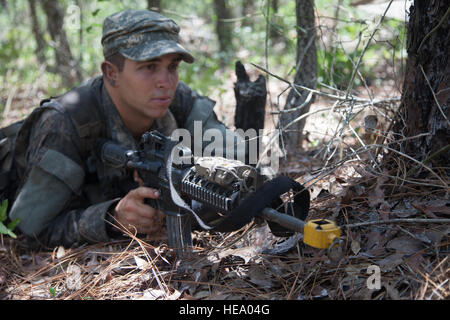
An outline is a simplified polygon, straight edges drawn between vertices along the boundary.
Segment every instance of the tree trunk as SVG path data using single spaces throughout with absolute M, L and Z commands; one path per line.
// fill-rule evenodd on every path
M 277 16 L 278 11 L 279 7 L 279 1 L 277 0 L 271 0 L 272 14 L 272 20 L 273 20 L 272 24 L 273 24 L 270 29 L 270 36 L 271 40 L 275 43 L 279 42 L 284 39 L 283 38 L 282 34 L 281 34 L 278 26 L 278 22 L 279 20 Z
M 297 46 L 296 71 L 294 83 L 306 87 L 314 89 L 317 81 L 317 57 L 315 41 L 316 36 L 314 10 L 314 0 L 296 0 L 297 32 Z M 287 131 L 283 133 L 284 143 L 288 153 L 292 152 L 301 147 L 302 133 L 305 123 L 305 118 L 288 127 Z M 289 93 L 284 110 L 295 108 L 303 104 L 307 99 L 309 92 L 305 90 L 298 89 L 299 95 L 293 89 Z M 283 128 L 303 114 L 309 112 L 310 103 L 314 101 L 312 100 L 299 110 L 292 112 L 281 114 L 279 126 Z
M 1 0 L 0 3 L 1 7 L 7 12 L 8 12 L 8 5 L 6 1 L 7 0 Z
M 236 101 L 236 107 L 234 120 L 236 129 L 241 129 L 245 132 L 250 129 L 254 129 L 257 137 L 252 143 L 259 148 L 260 142 L 259 130 L 264 128 L 265 112 L 266 99 L 267 95 L 266 80 L 263 74 L 259 76 L 256 81 L 251 82 L 243 64 L 238 60 L 235 65 L 235 70 L 237 78 L 237 81 L 234 85 L 234 90 Z M 256 157 L 258 157 L 258 153 L 262 150 L 258 150 Z M 247 142 L 250 137 L 246 136 Z M 248 164 L 251 159 L 247 159 Z M 257 160 L 258 159 L 253 159 L 250 161 Z
M 246 17 L 242 22 L 242 26 L 254 27 L 253 26 L 253 20 L 251 17 L 251 15 L 254 11 L 254 1 L 252 0 L 243 0 L 242 5 L 242 16 Z
M 84 31 L 83 33 L 84 27 L 84 19 L 83 21 L 84 14 L 83 10 L 84 4 L 82 0 L 76 0 L 75 2 L 78 7 L 79 7 L 80 11 L 80 26 L 78 36 L 79 41 L 79 45 L 82 49 L 83 46 L 84 38 Z M 80 50 L 78 58 L 78 65 L 82 65 L 83 61 L 83 50 Z
M 44 11 L 47 17 L 48 30 L 54 43 L 54 48 L 57 72 L 62 77 L 63 85 L 66 87 L 72 87 L 76 81 L 81 81 L 81 72 L 77 64 L 73 58 L 63 25 L 64 25 L 64 14 L 60 5 L 57 1 L 45 0 L 41 2 Z
M 232 40 L 233 24 L 225 20 L 232 18 L 232 14 L 230 10 L 227 5 L 225 0 L 214 0 L 214 9 L 217 17 L 216 26 L 216 32 L 218 37 L 220 53 L 219 51 L 220 62 L 222 67 L 224 66 L 227 59 L 228 54 L 232 51 Z
M 450 98 L 450 63 L 449 59 L 450 45 L 450 21 L 449 16 L 450 4 L 449 0 L 420 1 L 416 0 L 410 11 L 407 39 L 407 49 L 408 55 L 404 80 L 401 104 L 399 110 L 399 116 L 394 126 L 394 130 L 398 139 L 415 136 L 425 133 L 429 133 L 429 135 L 404 141 L 400 147 L 401 151 L 421 161 L 438 152 L 438 156 L 433 156 L 432 163 L 436 166 L 448 167 L 449 163 L 450 153 L 448 146 L 450 139 L 450 128 L 449 124 L 450 114 L 449 102 Z
M 45 56 L 45 50 L 47 46 L 47 44 L 45 40 L 42 32 L 39 26 L 39 24 L 36 9 L 36 0 L 28 0 L 32 25 L 32 32 L 36 41 L 36 48 L 35 52 L 39 63 L 43 65 L 43 64 L 47 64 L 47 62 Z

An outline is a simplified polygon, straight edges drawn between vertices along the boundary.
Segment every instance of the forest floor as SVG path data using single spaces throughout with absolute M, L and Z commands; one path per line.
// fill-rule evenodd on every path
M 289 238 L 278 238 L 272 235 L 266 224 L 253 223 L 233 233 L 193 232 L 194 254 L 181 260 L 176 259 L 173 250 L 167 247 L 167 236 L 163 234 L 157 238 L 138 238 L 130 233 L 128 240 L 69 248 L 59 247 L 36 251 L 28 249 L 21 235 L 16 239 L 4 236 L 0 240 L 0 299 L 84 299 L 217 300 L 288 300 L 328 299 L 333 300 L 360 299 L 448 299 L 450 295 L 450 263 L 449 259 L 450 227 L 448 223 L 439 223 L 440 219 L 450 218 L 450 203 L 447 191 L 434 176 L 425 175 L 428 171 L 421 165 L 414 177 L 407 176 L 405 166 L 407 159 L 400 156 L 393 156 L 380 167 L 369 165 L 368 151 L 349 157 L 349 147 L 358 148 L 359 141 L 352 132 L 337 136 L 346 148 L 330 146 L 324 149 L 339 127 L 339 118 L 332 108 L 334 101 L 319 97 L 311 107 L 311 111 L 329 108 L 310 116 L 305 129 L 309 133 L 304 150 L 283 161 L 279 172 L 307 185 L 311 195 L 311 205 L 307 220 L 317 218 L 333 219 L 341 228 L 341 241 L 338 246 L 328 250 L 312 248 L 302 243 L 300 233 Z M 4 124 L 22 117 L 29 112 L 26 105 L 36 105 L 36 101 L 26 100 L 26 90 L 36 92 L 40 89 L 32 87 L 17 91 L 18 97 L 23 93 L 25 98 L 14 100 L 10 107 L 10 117 L 4 120 Z M 217 114 L 231 126 L 233 106 L 221 102 L 234 101 L 232 96 L 214 97 L 218 102 Z M 385 83 L 374 90 L 374 97 L 400 96 L 391 83 Z M 377 138 L 359 131 L 367 149 Z M 354 121 L 355 128 L 375 109 L 366 109 Z M 266 127 L 270 131 L 274 123 L 267 109 Z M 280 93 L 280 85 L 271 81 L 269 89 Z M 270 94 L 270 103 L 277 104 L 277 94 Z M 377 159 L 388 156 L 379 150 Z M 388 125 L 380 121 L 381 133 Z M 227 91 L 232 95 L 232 78 Z M 360 89 L 361 96 L 365 96 L 365 89 Z M 449 179 L 441 174 L 443 182 Z M 424 219 L 434 222 L 423 223 Z

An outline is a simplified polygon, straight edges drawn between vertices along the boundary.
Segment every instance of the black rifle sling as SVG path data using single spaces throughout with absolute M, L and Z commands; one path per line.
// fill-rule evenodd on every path
M 304 220 L 308 212 L 310 203 L 310 196 L 308 190 L 304 188 L 301 184 L 286 176 L 280 176 L 267 182 L 257 190 L 246 198 L 243 202 L 226 217 L 213 228 L 215 231 L 224 232 L 231 232 L 239 229 L 249 222 L 265 208 L 268 207 L 278 210 L 282 203 L 280 196 L 292 190 L 294 195 L 293 201 L 288 207 L 292 206 L 294 212 L 287 212 L 287 214 L 291 214 L 300 219 Z M 285 229 L 274 223 L 270 224 L 271 229 L 277 229 L 279 234 L 272 232 L 276 235 L 285 236 L 290 235 Z
M 101 117 L 101 112 L 98 99 L 97 98 L 91 83 L 76 88 L 56 99 L 60 104 L 64 106 L 75 128 L 80 139 L 80 151 L 83 158 L 87 158 L 92 152 L 96 142 L 100 136 L 104 126 Z

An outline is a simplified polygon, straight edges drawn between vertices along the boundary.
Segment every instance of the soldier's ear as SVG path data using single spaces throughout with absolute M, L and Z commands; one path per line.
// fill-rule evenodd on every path
M 119 71 L 117 66 L 116 66 L 112 63 L 108 61 L 103 61 L 101 65 L 101 69 L 105 80 L 112 86 L 115 87 L 117 82 L 118 73 Z

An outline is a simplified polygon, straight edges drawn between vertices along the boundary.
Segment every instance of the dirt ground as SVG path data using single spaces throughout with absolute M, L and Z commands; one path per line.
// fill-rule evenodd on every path
M 315 184 L 311 190 L 314 197 L 308 218 L 327 218 L 335 221 L 342 229 L 341 244 L 329 250 L 312 248 L 302 243 L 300 234 L 287 238 L 278 238 L 272 235 L 266 224 L 258 225 L 252 224 L 238 231 L 228 234 L 194 231 L 193 236 L 195 247 L 192 256 L 178 261 L 172 250 L 167 248 L 165 235 L 158 239 L 141 239 L 129 234 L 129 240 L 71 248 L 60 247 L 37 251 L 27 249 L 21 236 L 16 240 L 2 237 L 0 249 L 0 299 L 108 299 L 221 300 L 350 299 L 439 299 L 448 299 L 449 293 L 448 279 L 450 268 L 448 258 L 450 228 L 448 222 L 440 223 L 422 221 L 440 221 L 449 215 L 449 203 L 441 193 L 430 188 L 408 184 L 398 185 L 388 174 L 375 176 L 364 171 L 363 166 L 342 165 L 333 175 Z
M 303 244 L 301 233 L 288 238 L 278 238 L 272 235 L 266 224 L 253 223 L 233 233 L 213 233 L 198 231 L 193 232 L 194 254 L 179 261 L 166 243 L 168 237 L 163 234 L 158 238 L 138 238 L 129 233 L 127 240 L 72 248 L 59 247 L 36 251 L 28 249 L 22 235 L 15 239 L 3 235 L 0 239 L 0 299 L 12 300 L 61 299 L 233 300 L 303 300 L 322 299 L 333 300 L 362 299 L 377 300 L 381 299 L 432 300 L 448 299 L 450 291 L 450 263 L 448 258 L 450 239 L 450 204 L 447 187 L 421 167 L 414 177 L 406 177 L 406 158 L 390 156 L 380 148 L 369 148 L 387 131 L 392 104 L 387 107 L 363 108 L 350 123 L 354 129 L 360 127 L 359 138 L 347 126 L 340 132 L 342 125 L 339 121 L 344 113 L 332 108 L 334 101 L 319 97 L 309 111 L 316 111 L 308 119 L 305 131 L 309 133 L 304 145 L 305 150 L 294 155 L 282 163 L 281 173 L 286 174 L 307 186 L 311 194 L 311 206 L 307 219 L 325 218 L 333 220 L 341 229 L 341 241 L 336 247 L 328 249 L 316 249 Z M 31 86 L 16 90 L 7 118 L 3 119 L 3 125 L 24 117 L 38 100 L 40 88 Z M 218 101 L 217 113 L 229 126 L 233 125 L 233 106 L 225 101 L 233 101 L 232 84 L 234 80 L 231 76 L 227 95 L 211 97 Z M 381 99 L 399 96 L 390 83 L 385 83 L 383 87 L 373 88 L 375 97 Z M 379 117 L 375 135 L 364 133 L 364 121 L 367 115 L 375 115 Z M 277 92 L 283 90 L 282 85 L 270 80 L 271 104 L 277 103 Z M 266 130 L 273 129 L 275 123 L 267 107 Z M 367 165 L 372 157 L 385 160 L 383 166 Z M 386 118 L 382 119 L 378 111 L 382 111 Z M 364 90 L 360 90 L 360 97 L 364 97 Z M 448 181 L 448 177 L 441 176 L 441 180 Z

